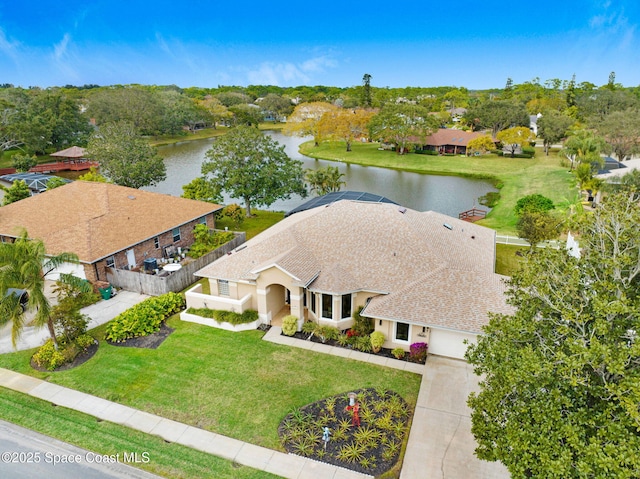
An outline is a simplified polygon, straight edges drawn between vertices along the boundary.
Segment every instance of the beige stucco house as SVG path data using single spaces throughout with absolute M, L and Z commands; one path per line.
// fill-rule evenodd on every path
M 364 307 L 361 314 L 374 319 L 376 330 L 382 331 L 387 339 L 385 347 L 408 347 L 415 342 L 427 342 L 431 353 L 461 358 L 466 348 L 464 340 L 474 341 L 488 319 L 487 312 L 511 312 L 504 299 L 504 277 L 494 273 L 495 257 L 495 234 L 493 230 L 433 212 L 419 212 L 392 204 L 343 200 L 292 215 L 196 273 L 210 282 L 210 295 L 203 294 L 200 285 L 187 292 L 187 306 L 240 311 L 256 309 L 262 322 L 268 324 L 287 313 L 344 330 L 353 325 L 352 313 L 360 306 Z

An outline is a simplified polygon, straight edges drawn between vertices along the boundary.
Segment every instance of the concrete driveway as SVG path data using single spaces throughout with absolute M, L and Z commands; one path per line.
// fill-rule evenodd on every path
M 99 302 L 82 309 L 81 312 L 89 317 L 90 321 L 88 325 L 89 330 L 109 321 L 122 312 L 134 305 L 149 297 L 149 296 L 123 290 L 119 290 L 118 294 L 114 297 L 108 300 L 100 300 Z M 8 323 L 4 327 L 0 328 L 0 354 L 29 349 L 41 346 L 50 336 L 47 327 L 35 327 L 30 322 L 34 313 L 28 313 L 26 324 L 18 341 L 14 349 L 11 340 L 11 330 L 12 324 Z M 52 286 L 53 282 L 47 282 L 45 291 L 52 304 L 56 303 L 56 297 L 52 290 Z
M 478 390 L 478 381 L 470 365 L 463 361 L 434 356 L 429 356 L 424 372 L 400 479 L 507 479 L 511 476 L 501 463 L 491 463 L 479 460 L 474 454 L 476 443 L 471 431 L 470 410 L 466 404 L 466 400 L 470 392 Z

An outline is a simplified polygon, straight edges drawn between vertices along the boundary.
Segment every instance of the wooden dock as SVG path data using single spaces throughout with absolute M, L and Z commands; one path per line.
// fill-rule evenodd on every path
M 487 211 L 479 209 L 474 207 L 472 209 L 459 213 L 459 219 L 469 222 L 475 222 L 482 219 L 486 218 Z
M 99 166 L 98 162 L 86 160 L 82 160 L 80 161 L 76 160 L 74 161 L 62 161 L 39 164 L 29 169 L 29 172 L 34 173 L 55 173 L 61 171 L 79 171 L 88 170 L 92 167 L 97 167 Z M 0 171 L 0 175 L 17 173 L 15 168 L 2 168 Z

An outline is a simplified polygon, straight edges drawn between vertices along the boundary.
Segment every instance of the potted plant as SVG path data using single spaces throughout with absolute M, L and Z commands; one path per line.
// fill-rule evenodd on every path
M 381 349 L 386 339 L 384 334 L 382 332 L 378 331 L 373 331 L 370 336 L 370 340 L 373 352 L 377 354 Z

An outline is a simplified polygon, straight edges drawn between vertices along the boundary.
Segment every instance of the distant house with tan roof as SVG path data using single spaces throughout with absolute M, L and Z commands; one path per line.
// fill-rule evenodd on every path
M 31 238 L 41 239 L 48 254 L 54 255 L 64 252 L 73 252 L 79 257 L 80 265 L 68 265 L 66 271 L 91 281 L 106 280 L 107 268 L 114 267 L 131 269 L 141 265 L 146 258 L 162 258 L 168 247 L 187 247 L 193 243 L 193 227 L 200 222 L 214 229 L 214 214 L 223 207 L 214 204 L 170 196 L 106 183 L 76 181 L 2 207 L 0 218 L 0 240 L 10 241 L 19 235 L 24 228 Z
M 467 151 L 467 146 L 470 141 L 480 136 L 483 136 L 487 133 L 479 132 L 471 132 L 454 129 L 448 129 L 442 128 L 433 134 L 427 137 L 422 148 L 425 150 L 437 151 L 441 154 L 448 154 L 465 155 Z
M 431 353 L 461 358 L 465 350 L 464 339 L 474 341 L 488 320 L 488 312 L 512 312 L 505 302 L 503 277 L 494 273 L 495 255 L 495 231 L 434 212 L 419 212 L 389 203 L 342 200 L 331 204 L 301 211 L 288 217 L 227 255 L 198 271 L 195 275 L 209 279 L 210 294 L 203 294 L 200 285 L 186 293 L 188 306 L 239 311 L 257 309 L 262 323 L 271 324 L 287 313 L 344 330 L 353 325 L 352 314 L 363 305 L 362 315 L 374 319 L 376 330 L 383 332 L 386 338 L 385 348 L 408 347 L 415 342 L 428 342 Z

